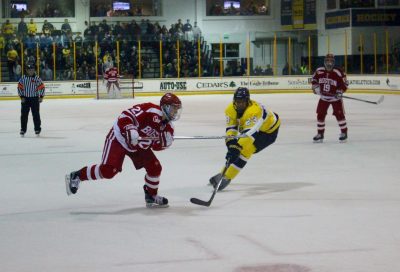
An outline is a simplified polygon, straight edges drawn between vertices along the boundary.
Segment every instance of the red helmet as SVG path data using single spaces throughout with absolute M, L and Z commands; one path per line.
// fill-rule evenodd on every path
M 332 70 L 335 64 L 335 59 L 333 54 L 330 53 L 326 55 L 324 61 L 324 65 L 327 70 Z
M 175 94 L 171 93 L 167 93 L 162 96 L 162 97 L 160 101 L 160 106 L 166 118 L 170 121 L 175 121 L 179 119 L 180 117 L 181 112 L 182 108 L 182 104 L 180 100 Z

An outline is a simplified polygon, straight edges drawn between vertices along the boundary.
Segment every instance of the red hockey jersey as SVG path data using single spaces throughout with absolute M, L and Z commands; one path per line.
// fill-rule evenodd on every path
M 314 90 L 318 85 L 320 88 L 320 95 L 322 100 L 327 101 L 335 101 L 340 100 L 334 96 L 339 92 L 343 92 L 343 93 L 347 90 L 348 84 L 345 73 L 339 68 L 335 67 L 331 71 L 327 71 L 325 67 L 319 67 L 315 72 L 312 78 L 312 86 Z
M 163 114 L 160 106 L 150 103 L 144 103 L 142 104 L 138 104 L 122 112 L 115 122 L 112 129 L 117 140 L 127 151 L 134 152 L 139 149 L 146 149 L 151 148 L 156 151 L 166 149 L 172 144 L 174 132 L 173 123 L 162 120 Z M 139 140 L 138 145 L 132 146 L 129 140 L 129 135 L 128 131 L 133 129 L 137 131 L 140 137 L 150 137 L 155 139 L 143 140 Z
M 107 82 L 116 82 L 118 80 L 119 76 L 118 71 L 116 67 L 112 67 L 108 69 L 107 69 L 105 73 L 104 78 L 105 80 L 106 78 Z

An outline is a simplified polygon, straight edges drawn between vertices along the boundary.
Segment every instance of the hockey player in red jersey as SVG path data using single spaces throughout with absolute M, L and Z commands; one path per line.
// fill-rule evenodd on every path
M 348 84 L 345 73 L 339 68 L 334 66 L 335 64 L 335 60 L 333 54 L 327 54 L 324 60 L 324 66 L 317 69 L 312 78 L 312 87 L 314 94 L 320 95 L 320 99 L 316 110 L 317 116 L 317 134 L 312 140 L 317 143 L 323 142 L 325 129 L 325 120 L 329 106 L 332 105 L 333 110 L 333 114 L 336 118 L 341 131 L 339 138 L 339 142 L 345 142 L 347 139 L 347 126 L 344 107 L 342 97 L 343 93 L 346 92 Z
M 146 207 L 168 207 L 168 199 L 158 195 L 158 190 L 162 168 L 159 161 L 153 152 L 163 150 L 171 146 L 174 139 L 174 128 L 172 122 L 179 119 L 182 108 L 182 104 L 179 98 L 175 95 L 171 93 L 167 93 L 161 97 L 159 106 L 152 103 L 148 103 L 138 104 L 122 112 L 116 120 L 108 134 L 105 141 L 101 163 L 84 167 L 77 171 L 73 171 L 65 176 L 66 190 L 68 195 L 76 193 L 81 182 L 89 180 L 110 179 L 114 177 L 117 173 L 122 171 L 122 167 L 125 156 L 128 156 L 133 162 L 136 169 L 144 168 L 146 172 L 144 179 L 145 183 L 144 188 Z
M 119 98 L 120 97 L 121 97 L 120 91 L 119 80 L 119 76 L 120 78 L 118 71 L 116 67 L 113 67 L 112 63 L 111 63 L 109 68 L 105 71 L 104 78 L 107 82 L 107 92 L 110 98 L 115 97 Z M 111 88 L 112 86 L 113 88 L 113 92 L 110 92 Z

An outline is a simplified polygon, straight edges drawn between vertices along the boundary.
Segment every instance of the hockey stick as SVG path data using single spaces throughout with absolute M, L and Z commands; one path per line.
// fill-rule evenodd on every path
M 207 201 L 202 200 L 197 198 L 191 198 L 190 201 L 192 203 L 198 205 L 209 207 L 211 204 L 220 186 L 224 176 L 229 166 L 229 164 L 230 160 L 228 159 L 221 175 L 221 177 L 217 185 L 214 189 L 210 199 Z
M 175 139 L 182 140 L 192 140 L 199 139 L 197 140 L 210 139 L 237 139 L 247 137 L 247 135 L 243 134 L 245 135 L 229 136 L 225 136 L 227 135 L 221 136 L 176 136 L 172 137 Z M 140 140 L 157 140 L 160 138 L 158 137 L 140 137 L 139 141 Z
M 354 100 L 368 103 L 372 104 L 376 104 L 377 105 L 383 102 L 384 98 L 383 94 L 377 101 L 372 101 L 356 98 L 342 95 L 343 98 L 350 99 Z

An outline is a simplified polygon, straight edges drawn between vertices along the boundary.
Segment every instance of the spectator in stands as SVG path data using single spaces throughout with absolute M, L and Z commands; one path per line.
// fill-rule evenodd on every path
M 52 33 L 55 29 L 53 25 L 54 24 L 52 24 L 45 19 L 42 27 L 42 33 L 51 35 Z
M 286 63 L 282 71 L 282 74 L 285 75 L 294 75 L 295 73 L 292 67 L 289 72 L 289 65 L 290 64 Z
M 9 77 L 9 81 L 15 81 L 14 68 L 15 65 L 18 59 L 18 52 L 11 46 L 7 53 L 7 62 Z
M 27 63 L 35 63 L 36 61 L 36 52 L 35 48 L 31 49 L 25 48 L 24 53 L 24 62 Z
M 18 16 L 19 10 L 18 12 L 17 8 L 15 4 L 13 5 L 12 6 L 10 13 L 10 17 L 13 18 L 18 18 Z
M 119 21 L 118 20 L 114 26 L 114 27 L 113 31 L 112 29 L 113 35 L 118 36 L 122 36 L 124 33 L 123 27 L 121 25 Z
M 257 11 L 257 7 L 255 3 L 253 2 L 255 1 L 251 1 L 248 5 L 245 10 L 247 16 L 248 15 L 254 15 L 258 13 Z
M 17 52 L 20 52 L 21 48 L 21 43 L 19 39 L 18 39 L 16 34 L 13 34 L 13 35 L 10 40 L 6 43 L 6 48 L 7 52 L 12 46 Z
M 216 4 L 214 10 L 214 14 L 212 15 L 221 16 L 219 15 L 224 15 L 223 8 L 220 4 Z
M 273 70 L 270 64 L 268 64 L 264 72 L 265 75 L 273 75 Z
M 14 32 L 14 27 L 8 18 L 5 23 L 4 22 L 2 26 L 2 30 L 5 40 L 8 41 L 13 36 Z
M 70 65 L 74 62 L 70 59 L 72 58 L 72 53 L 70 48 L 66 45 L 64 45 L 64 48 L 62 50 L 62 56 L 64 60 L 64 62 L 66 65 Z
M 35 49 L 36 47 L 36 43 L 37 41 L 34 35 L 28 35 L 25 39 L 25 46 L 23 46 L 27 49 Z
M 194 25 L 192 30 L 193 34 L 193 38 L 195 41 L 199 39 L 200 39 L 202 33 L 200 28 L 198 27 L 197 22 L 194 22 Z
M 85 21 L 85 27 L 86 27 L 83 33 L 84 43 L 88 42 L 92 40 L 94 35 L 92 31 L 91 27 L 87 21 Z
M 0 59 L 3 54 L 3 51 L 5 48 L 6 43 L 2 33 L 2 31 L 0 28 Z
M 28 28 L 27 25 L 24 20 L 24 17 L 21 17 L 20 21 L 18 25 L 17 30 L 18 38 L 22 40 L 23 39 L 24 39 L 28 32 Z
M 300 74 L 305 75 L 309 74 L 308 70 L 308 66 L 307 64 L 303 62 L 299 69 L 300 69 Z
M 257 65 L 253 71 L 253 75 L 255 76 L 259 76 L 262 75 L 262 70 L 261 66 Z
M 191 26 L 190 21 L 191 20 L 187 19 L 187 22 L 184 24 L 182 29 L 184 33 L 184 39 L 187 40 L 191 40 L 192 34 L 192 24 Z
M 98 26 L 99 28 L 101 27 L 104 32 L 107 33 L 110 31 L 110 25 L 108 25 L 106 20 L 104 18 L 102 21 Z
M 148 25 L 146 20 L 144 19 L 142 19 L 140 24 L 141 36 L 144 37 L 146 35 L 147 31 L 147 29 Z
M 235 9 L 234 5 L 232 1 L 231 4 L 227 12 L 229 15 L 236 15 L 238 12 L 236 8 Z
M 54 11 L 55 7 L 52 4 L 52 2 L 47 2 L 46 6 L 44 10 L 44 16 L 42 17 L 54 17 Z
M 19 81 L 20 77 L 21 79 L 22 73 L 22 67 L 17 59 L 14 66 L 14 76 L 16 81 Z
M 53 41 L 53 37 L 48 33 L 43 35 L 42 35 L 40 40 L 41 46 L 42 49 L 49 48 L 51 48 Z
M 187 21 L 183 26 L 183 31 L 185 32 L 192 31 L 192 25 L 190 23 L 190 19 L 187 19 Z
M 73 67 L 71 67 L 67 66 L 62 75 L 62 80 L 73 80 L 74 78 L 74 74 Z
M 29 35 L 34 36 L 36 35 L 37 31 L 37 27 L 36 23 L 35 23 L 33 18 L 31 18 L 30 21 L 31 22 L 27 24 L 28 32 Z
M 176 29 L 175 24 L 171 24 L 171 26 L 169 30 L 170 37 L 173 38 L 175 37 Z
M 111 17 L 114 16 L 114 11 L 111 5 L 109 5 L 107 10 L 106 15 L 107 17 Z
M 180 27 L 182 30 L 183 28 L 182 20 L 180 19 L 178 19 L 178 22 L 176 24 L 176 28 Z
M 138 16 L 142 16 L 143 15 L 142 8 L 139 4 L 136 8 L 135 15 Z
M 160 31 L 160 35 L 159 37 L 162 41 L 166 41 L 168 40 L 170 36 L 168 30 L 165 25 L 163 25 Z
M 80 32 L 77 32 L 76 37 L 75 35 L 74 41 L 76 45 L 77 48 L 81 48 L 83 45 L 83 39 L 81 35 L 80 36 Z
M 113 60 L 111 56 L 108 52 L 109 51 L 107 51 L 103 58 L 103 65 L 102 69 L 103 73 L 104 74 L 109 68 L 114 66 L 113 64 Z
M 89 79 L 93 80 L 96 79 L 96 72 L 95 67 L 89 67 Z
M 183 40 L 184 38 L 184 34 L 182 30 L 182 26 L 181 28 L 179 25 L 178 23 L 176 26 L 175 33 L 175 37 L 173 37 L 177 40 Z
M 61 27 L 61 30 L 63 34 L 67 34 L 68 32 L 72 32 L 71 26 L 70 25 L 67 18 L 66 20 L 65 18 L 64 22 Z
M 79 80 L 84 80 L 85 78 L 85 74 L 82 67 L 79 67 L 76 72 L 76 79 Z

